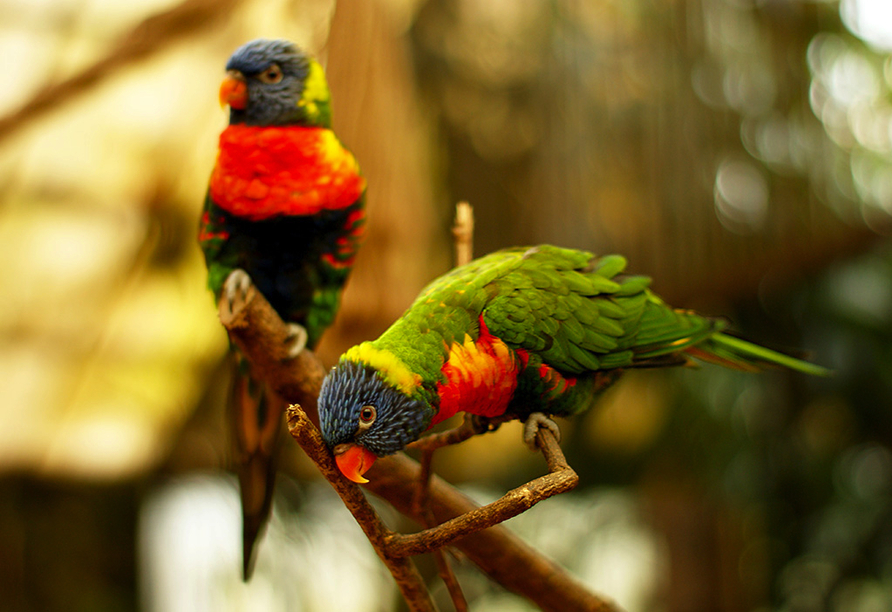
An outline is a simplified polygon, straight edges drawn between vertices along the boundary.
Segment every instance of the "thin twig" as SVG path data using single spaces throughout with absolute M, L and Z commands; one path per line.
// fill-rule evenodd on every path
M 484 425 L 473 415 L 466 414 L 460 426 L 448 430 L 427 435 L 409 444 L 406 449 L 418 450 L 421 454 L 420 461 L 421 473 L 416 492 L 413 498 L 413 503 L 418 513 L 422 513 L 427 501 L 427 487 L 431 474 L 431 466 L 434 452 L 440 448 L 460 443 L 478 434 L 491 430 L 490 420 Z
M 122 68 L 147 58 L 158 52 L 167 51 L 176 40 L 212 27 L 219 27 L 220 22 L 229 18 L 241 0 L 186 0 L 171 8 L 154 14 L 146 18 L 121 37 L 120 42 L 96 62 L 65 80 L 49 84 L 38 91 L 18 109 L 0 118 L 0 140 L 9 137 L 32 121 L 95 87 L 117 73 Z
M 434 453 L 437 449 L 466 440 L 482 431 L 478 423 L 471 415 L 467 415 L 460 426 L 440 433 L 429 435 L 409 445 L 409 447 L 421 450 L 420 473 L 413 494 L 413 510 L 425 528 L 434 528 L 437 522 L 429 506 L 429 483 L 432 472 L 431 467 Z M 439 548 L 432 551 L 441 578 L 446 586 L 457 612 L 467 611 L 467 604 L 459 582 L 453 572 L 445 549 Z
M 436 527 L 437 522 L 429 506 L 428 486 L 431 474 L 431 463 L 433 455 L 433 450 L 427 450 L 422 452 L 421 474 L 415 488 L 413 496 L 413 506 L 417 513 L 422 519 L 421 524 L 426 528 Z M 459 582 L 453 571 L 445 548 L 439 548 L 431 551 L 438 570 L 438 574 L 446 587 L 451 598 L 456 612 L 467 612 L 467 603 Z
M 432 474 L 432 462 L 435 451 L 445 446 L 457 444 L 490 429 L 489 423 L 484 424 L 473 415 L 466 414 L 460 426 L 441 432 L 426 436 L 410 444 L 409 448 L 420 450 L 420 474 L 413 495 L 412 507 L 416 516 L 421 518 L 422 525 L 426 528 L 433 528 L 438 524 L 429 506 L 430 479 Z M 467 603 L 460 585 L 451 567 L 445 548 L 437 548 L 432 551 L 440 575 L 452 599 L 456 612 L 467 611 Z
M 469 263 L 473 258 L 473 248 L 474 222 L 473 209 L 469 203 L 465 202 L 459 202 L 456 206 L 456 214 L 455 223 L 452 229 L 455 247 L 456 266 L 460 266 Z
M 427 528 L 432 528 L 437 524 L 428 505 L 428 486 L 431 474 L 431 468 L 434 452 L 442 446 L 457 443 L 477 433 L 474 429 L 459 427 L 448 432 L 425 438 L 427 444 L 418 444 L 421 451 L 421 472 L 413 496 L 413 506 L 419 516 L 423 518 L 422 524 Z M 463 265 L 471 261 L 473 254 L 473 211 L 467 202 L 459 202 L 456 207 L 456 216 L 453 231 L 456 265 Z M 444 549 L 437 549 L 432 551 L 439 573 L 453 602 L 456 612 L 467 611 L 467 602 Z M 467 417 L 463 425 L 471 425 Z
M 548 612 L 619 612 L 619 608 L 607 599 L 595 595 L 563 568 L 534 549 L 504 526 L 498 525 L 454 541 L 452 545 L 502 587 L 523 596 L 541 609 Z M 401 454 L 379 459 L 367 475 L 372 479 L 363 487 L 390 503 L 396 510 L 420 523 L 422 518 L 414 514 L 411 501 L 414 485 L 419 477 L 419 465 L 409 457 Z M 471 512 L 480 506 L 437 476 L 432 476 L 430 483 L 429 507 L 438 521 L 444 522 Z
M 460 584 L 452 569 L 447 553 L 446 549 L 439 549 L 432 552 L 438 570 L 438 574 L 442 580 L 449 594 L 454 606 L 455 612 L 468 612 L 468 605 Z M 426 514 L 431 520 L 433 516 L 429 511 Z
M 410 535 L 392 535 L 388 537 L 388 552 L 394 556 L 415 555 L 437 549 L 465 536 L 501 523 L 527 510 L 539 502 L 553 496 L 573 489 L 578 483 L 578 476 L 567 463 L 559 444 L 550 430 L 543 428 L 537 432 L 537 441 L 549 468 L 549 473 L 526 484 L 511 490 L 497 500 L 491 503 L 449 520 L 435 527 Z

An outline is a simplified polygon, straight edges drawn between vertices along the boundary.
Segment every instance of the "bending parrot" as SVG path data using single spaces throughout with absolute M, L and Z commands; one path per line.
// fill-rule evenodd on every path
M 199 228 L 199 242 L 207 262 L 209 286 L 218 300 L 246 290 L 252 282 L 293 330 L 292 354 L 316 346 L 324 330 L 331 324 L 338 309 L 341 291 L 353 264 L 365 220 L 364 199 L 366 183 L 352 154 L 343 147 L 331 129 L 330 95 L 321 64 L 288 41 L 260 39 L 241 46 L 230 58 L 219 94 L 221 104 L 230 106 L 229 124 L 220 135 L 218 156 L 212 173 Z M 243 567 L 245 579 L 250 576 L 254 543 L 269 514 L 275 473 L 274 458 L 285 403 L 251 377 L 249 364 L 239 357 L 231 401 L 234 442 L 243 509 Z M 225 282 L 235 270 L 237 282 Z
M 754 372 L 766 365 L 782 366 L 813 375 L 827 375 L 826 369 L 724 334 L 725 322 L 670 307 L 648 289 L 649 277 L 623 274 L 627 261 L 620 255 L 598 257 L 588 252 L 545 246 L 501 250 L 457 268 L 429 284 L 403 316 L 375 341 L 365 342 L 348 350 L 323 381 L 318 403 L 322 435 L 344 476 L 356 482 L 366 482 L 362 475 L 377 458 L 399 451 L 430 427 L 461 411 L 490 418 L 508 415 L 526 420 L 533 414 L 568 416 L 587 410 L 626 368 L 685 365 L 694 359 Z

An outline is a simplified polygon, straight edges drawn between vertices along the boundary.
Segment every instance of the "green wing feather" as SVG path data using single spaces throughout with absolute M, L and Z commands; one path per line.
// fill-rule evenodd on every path
M 221 210 L 215 205 L 210 195 L 206 195 L 199 227 L 199 244 L 204 254 L 207 263 L 208 273 L 208 286 L 215 298 L 219 297 L 226 278 L 237 266 L 237 262 L 230 257 L 231 261 L 223 261 L 227 258 L 222 257 L 223 248 L 228 238 L 228 233 Z
M 650 278 L 643 276 L 624 275 L 626 260 L 617 254 L 597 258 L 588 252 L 542 246 L 527 250 L 515 249 L 503 254 L 502 271 L 487 282 L 486 293 L 492 297 L 483 312 L 483 319 L 492 334 L 500 338 L 513 348 L 526 350 L 537 355 L 545 363 L 567 374 L 577 375 L 596 370 L 629 367 L 646 367 L 685 364 L 692 357 L 746 370 L 760 369 L 767 365 L 783 366 L 813 375 L 827 375 L 826 369 L 721 333 L 725 321 L 673 308 L 649 290 Z
M 721 333 L 726 322 L 673 308 L 649 290 L 649 277 L 624 274 L 626 260 L 617 254 L 598 257 L 586 252 L 543 245 L 531 248 L 513 248 L 495 252 L 449 272 L 429 284 L 406 313 L 373 344 L 395 354 L 412 370 L 427 380 L 439 380 L 441 366 L 453 341 L 461 341 L 466 333 L 476 340 L 480 333 L 478 322 L 480 316 L 490 333 L 514 349 L 526 350 L 533 358 L 571 376 L 618 368 L 667 366 L 691 363 L 691 357 L 740 369 L 758 369 L 770 363 L 812 374 L 827 373 L 824 369 Z
M 483 313 L 484 321 L 492 334 L 499 337 L 513 348 L 526 350 L 539 356 L 542 361 L 563 372 L 575 375 L 606 368 L 627 367 L 649 359 L 659 343 L 670 344 L 688 338 L 691 328 L 709 327 L 703 324 L 690 326 L 683 316 L 676 315 L 646 289 L 650 279 L 634 276 L 620 276 L 626 265 L 624 257 L 613 255 L 597 258 L 587 252 L 541 246 L 522 252 L 512 251 L 511 268 L 488 283 L 487 294 L 493 295 Z M 639 340 L 639 326 L 646 321 L 649 331 Z M 644 342 L 649 352 L 641 357 L 637 354 Z
M 724 366 L 748 371 L 761 369 L 767 366 L 777 366 L 789 368 L 809 375 L 826 377 L 832 374 L 831 370 L 815 364 L 772 350 L 724 333 L 716 333 L 695 348 L 705 353 L 702 355 L 691 352 L 696 357 L 705 361 L 717 363 Z

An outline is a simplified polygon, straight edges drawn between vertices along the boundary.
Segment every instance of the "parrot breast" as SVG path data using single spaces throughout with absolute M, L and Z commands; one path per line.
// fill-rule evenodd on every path
M 210 182 L 210 194 L 215 204 L 238 217 L 258 221 L 281 215 L 313 215 L 325 210 L 337 210 L 346 208 L 357 201 L 364 192 L 366 183 L 352 154 L 341 145 L 330 129 L 296 126 L 261 127 L 237 124 L 228 126 L 221 134 L 217 161 Z
M 513 398 L 518 382 L 518 375 L 522 366 L 520 357 L 501 340 L 490 333 L 480 318 L 481 334 L 475 342 L 467 333 L 461 342 L 455 341 L 449 349 L 449 357 L 440 369 L 446 380 L 438 383 L 437 390 L 440 400 L 438 413 L 433 417 L 432 426 L 462 411 L 486 417 L 495 417 L 503 414 Z

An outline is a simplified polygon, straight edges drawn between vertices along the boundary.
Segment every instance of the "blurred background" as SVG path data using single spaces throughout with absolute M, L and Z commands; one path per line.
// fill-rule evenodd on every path
M 892 8 L 888 0 L 218 0 L 0 0 L 0 51 L 5 77 L 0 99 L 0 605 L 7 611 L 400 610 L 401 603 L 390 578 L 333 492 L 291 444 L 253 581 L 241 584 L 238 500 L 227 466 L 225 334 L 219 324 L 195 238 L 198 215 L 226 113 L 216 101 L 225 61 L 236 46 L 256 37 L 292 38 L 323 60 L 333 92 L 335 129 L 357 156 L 368 179 L 369 231 L 337 322 L 319 350 L 327 365 L 352 343 L 374 337 L 399 315 L 426 282 L 451 267 L 450 225 L 456 200 L 475 205 L 477 254 L 508 245 L 544 242 L 628 255 L 631 270 L 654 276 L 654 288 L 671 303 L 730 318 L 744 336 L 779 347 L 801 347 L 837 375 L 824 381 L 781 372 L 750 376 L 717 368 L 631 373 L 606 396 L 599 410 L 562 425 L 567 456 L 582 478 L 580 487 L 509 522 L 509 527 L 626 609 L 670 611 L 880 611 L 892 609 L 892 232 Z M 443 452 L 436 469 L 482 503 L 544 471 L 507 425 L 496 434 Z M 529 604 L 493 585 L 467 564 L 458 571 L 473 610 L 529 610 Z M 388 524 L 407 528 L 396 515 L 381 507 Z

